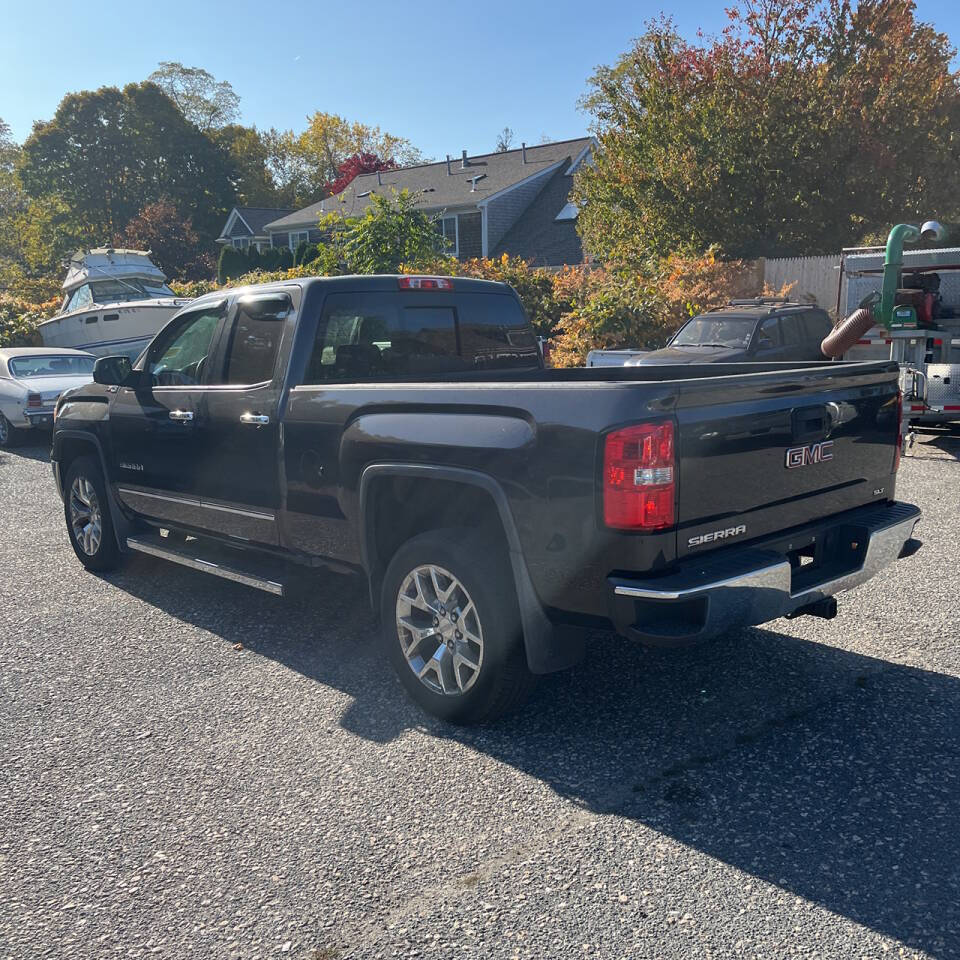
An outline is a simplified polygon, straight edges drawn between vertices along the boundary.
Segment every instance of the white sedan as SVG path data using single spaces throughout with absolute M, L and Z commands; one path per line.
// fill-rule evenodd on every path
M 52 428 L 54 408 L 61 392 L 91 382 L 95 357 L 87 352 L 64 348 L 21 347 L 17 348 L 0 348 L 0 448 L 8 448 L 15 445 L 24 431 L 35 427 Z

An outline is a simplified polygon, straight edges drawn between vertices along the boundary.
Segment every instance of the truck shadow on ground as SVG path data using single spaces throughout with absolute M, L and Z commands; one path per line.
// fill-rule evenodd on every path
M 575 670 L 543 678 L 525 710 L 486 728 L 453 728 L 426 718 L 408 701 L 379 654 L 361 581 L 322 574 L 308 600 L 282 601 L 138 556 L 110 582 L 177 617 L 352 697 L 341 724 L 350 733 L 384 744 L 414 726 L 434 737 L 454 740 L 541 780 L 561 795 L 591 811 L 641 822 L 739 870 L 937 957 L 960 956 L 960 679 L 908 667 L 765 629 L 752 629 L 699 649 L 648 654 L 612 634 L 594 636 L 587 660 Z
M 30 436 L 23 439 L 21 445 L 5 449 L 0 449 L 0 467 L 11 465 L 19 459 L 27 459 L 42 462 L 50 462 L 50 437 L 42 435 L 37 431 L 31 431 Z

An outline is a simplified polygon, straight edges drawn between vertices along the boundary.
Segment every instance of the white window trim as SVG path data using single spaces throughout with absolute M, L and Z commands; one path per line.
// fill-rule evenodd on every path
M 309 243 L 309 230 L 302 230 L 298 231 L 291 231 L 288 235 L 288 247 L 294 254 L 299 244 L 305 241 Z M 302 238 L 295 241 L 295 238 Z
M 441 225 L 440 233 L 441 239 L 447 239 L 443 231 L 442 222 L 451 219 L 454 221 L 454 242 L 452 247 L 444 246 L 442 252 L 449 255 L 455 256 L 459 255 L 459 214 L 443 214 L 437 218 Z

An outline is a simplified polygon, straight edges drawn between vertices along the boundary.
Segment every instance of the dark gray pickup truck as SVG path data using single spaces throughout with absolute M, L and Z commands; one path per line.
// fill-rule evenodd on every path
M 467 279 L 381 276 L 301 280 L 205 295 L 175 316 L 134 365 L 123 357 L 98 360 L 94 383 L 64 395 L 57 406 L 52 458 L 70 539 L 81 562 L 95 571 L 111 568 L 133 549 L 282 595 L 291 570 L 320 567 L 363 574 L 382 623 L 384 651 L 410 695 L 426 710 L 455 722 L 479 721 L 496 715 L 520 701 L 534 674 L 567 667 L 581 657 L 591 630 L 611 627 L 643 644 L 681 645 L 786 615 L 834 615 L 836 593 L 855 586 L 920 545 L 911 536 L 920 511 L 894 499 L 901 424 L 897 366 L 893 363 L 734 364 L 544 370 L 534 335 L 515 293 L 505 285 Z

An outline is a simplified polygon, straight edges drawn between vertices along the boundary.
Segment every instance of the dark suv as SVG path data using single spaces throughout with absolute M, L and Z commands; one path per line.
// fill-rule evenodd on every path
M 756 298 L 741 300 L 732 300 L 728 306 L 692 318 L 681 327 L 664 348 L 628 361 L 627 366 L 659 364 L 726 362 L 814 361 L 824 359 L 820 346 L 821 340 L 833 329 L 829 314 L 819 307 L 778 298 Z

